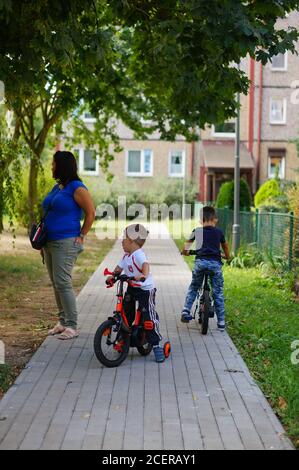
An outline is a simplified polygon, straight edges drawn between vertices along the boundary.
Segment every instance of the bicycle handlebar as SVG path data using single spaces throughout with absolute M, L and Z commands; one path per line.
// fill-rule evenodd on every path
M 124 282 L 128 282 L 136 280 L 134 276 L 128 276 L 124 274 L 118 274 L 111 272 L 106 268 L 105 267 L 104 274 L 105 276 L 109 275 L 113 276 L 113 278 L 105 281 L 107 286 L 107 287 L 111 287 L 118 281 Z M 140 280 L 139 278 L 137 282 L 145 282 L 146 278 L 144 277 L 143 276 Z
M 196 250 L 188 250 L 188 254 L 191 255 L 196 255 L 196 253 L 197 255 Z
M 188 250 L 188 252 L 187 256 L 189 255 L 193 256 L 191 255 L 196 255 L 197 253 L 197 251 L 195 250 Z M 222 252 L 221 254 L 221 258 L 226 259 L 226 257 Z

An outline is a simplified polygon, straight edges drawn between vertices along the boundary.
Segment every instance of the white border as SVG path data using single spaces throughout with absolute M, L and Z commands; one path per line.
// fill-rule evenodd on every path
M 95 117 L 93 118 L 85 118 L 85 113 L 87 113 L 87 111 L 85 111 L 84 113 L 83 111 L 82 120 L 86 123 L 95 123 L 97 119 Z
M 215 132 L 215 126 L 213 123 L 212 128 L 212 135 L 213 137 L 222 138 L 235 138 L 236 134 L 234 131 L 234 133 L 226 132 Z M 228 120 L 227 122 L 229 122 Z M 231 122 L 233 122 L 232 120 Z
M 285 170 L 286 162 L 286 158 L 285 156 L 281 158 L 282 162 L 282 175 L 278 174 L 278 176 L 280 179 L 284 179 L 285 177 Z M 270 175 L 270 168 L 271 158 L 272 157 L 268 156 L 268 178 L 270 179 L 274 179 L 275 177 L 275 172 L 274 175 Z M 274 156 L 273 157 L 274 159 Z
M 285 63 L 284 67 L 273 67 L 273 63 L 271 61 L 271 71 L 276 72 L 286 72 L 288 69 L 288 56 L 287 51 L 283 54 L 285 59 Z
M 185 150 L 177 149 L 172 149 L 169 151 L 168 160 L 168 176 L 172 178 L 184 178 L 186 171 L 186 157 Z M 181 152 L 182 154 L 182 172 L 180 173 L 174 173 L 176 174 L 171 173 L 171 160 L 172 152 Z
M 287 99 L 285 98 L 270 98 L 269 115 L 269 121 L 271 125 L 284 125 L 286 124 L 287 108 Z M 283 120 L 281 121 L 272 121 L 271 109 L 273 100 L 274 101 L 283 101 Z
M 79 173 L 83 175 L 98 176 L 99 174 L 99 156 L 97 153 L 96 156 L 95 162 L 96 164 L 96 170 L 94 171 L 90 171 L 84 170 L 84 151 L 87 150 L 91 150 L 93 149 L 81 148 L 79 150 L 78 148 L 79 154 Z
M 131 177 L 152 177 L 153 175 L 153 160 L 154 156 L 153 154 L 153 150 L 149 148 L 145 148 L 147 149 L 129 149 L 125 151 L 125 172 L 126 176 Z M 129 172 L 128 169 L 128 156 L 129 152 L 140 152 L 141 156 L 141 171 L 139 172 Z M 151 163 L 150 172 L 145 174 L 144 169 L 144 154 L 145 150 L 147 150 L 151 152 Z

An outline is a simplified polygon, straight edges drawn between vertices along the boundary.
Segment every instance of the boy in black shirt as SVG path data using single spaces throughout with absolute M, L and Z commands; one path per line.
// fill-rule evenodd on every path
M 182 254 L 187 255 L 192 243 L 196 240 L 196 255 L 194 268 L 192 274 L 192 280 L 187 293 L 184 307 L 181 316 L 181 321 L 187 323 L 193 318 L 190 312 L 198 291 L 203 281 L 203 270 L 207 269 L 213 272 L 212 281 L 213 295 L 217 319 L 218 330 L 225 331 L 225 320 L 224 297 L 223 288 L 224 284 L 222 271 L 221 250 L 220 245 L 225 253 L 226 259 L 230 259 L 229 248 L 222 231 L 216 227 L 217 221 L 216 213 L 214 208 L 206 205 L 203 209 L 203 226 L 194 229 L 186 243 Z

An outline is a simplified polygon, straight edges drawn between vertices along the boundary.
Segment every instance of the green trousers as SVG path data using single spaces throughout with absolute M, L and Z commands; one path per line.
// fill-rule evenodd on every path
M 59 312 L 59 320 L 62 325 L 66 327 L 77 328 L 77 318 L 78 314 L 77 310 L 76 299 L 72 284 L 72 270 L 79 254 L 83 251 L 83 247 L 80 243 L 76 243 L 74 237 L 47 242 L 44 248 L 45 261 L 49 275 L 54 288 L 55 297 Z

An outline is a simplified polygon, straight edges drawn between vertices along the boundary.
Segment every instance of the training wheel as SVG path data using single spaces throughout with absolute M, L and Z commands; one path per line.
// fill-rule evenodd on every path
M 171 345 L 169 341 L 168 341 L 166 342 L 165 342 L 164 346 L 163 350 L 164 348 L 164 354 L 166 359 L 168 358 L 171 352 Z

